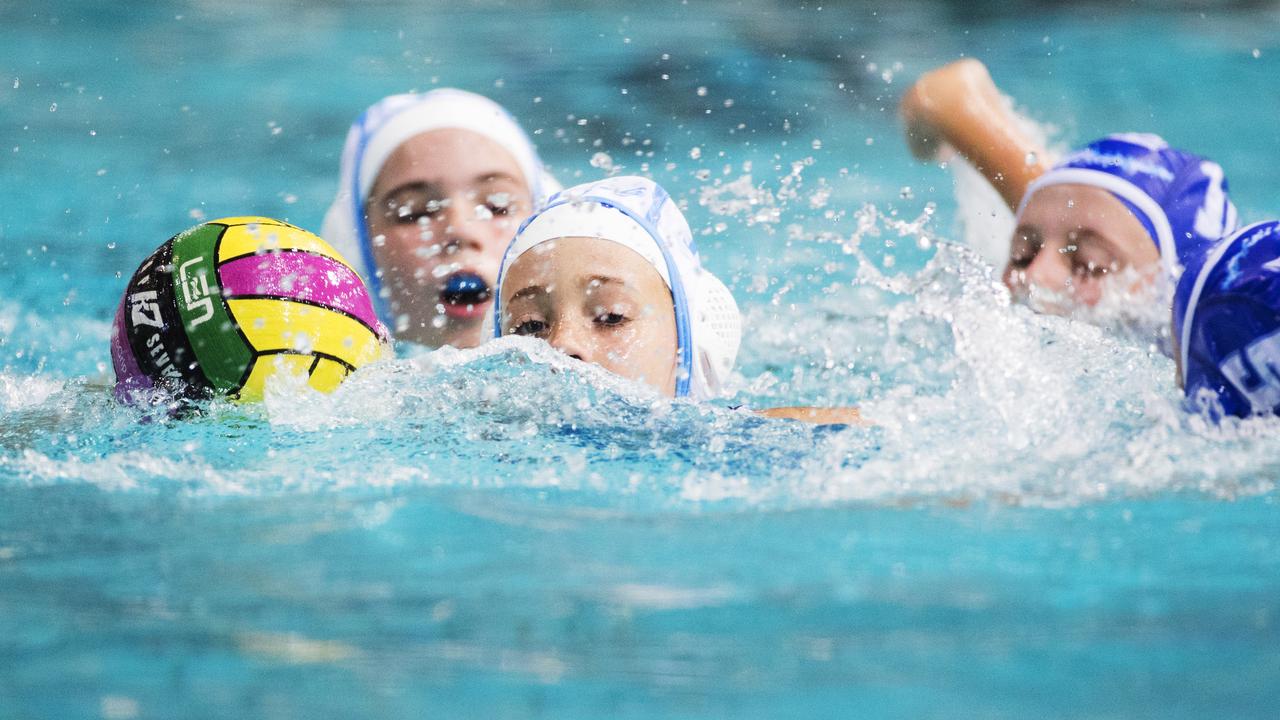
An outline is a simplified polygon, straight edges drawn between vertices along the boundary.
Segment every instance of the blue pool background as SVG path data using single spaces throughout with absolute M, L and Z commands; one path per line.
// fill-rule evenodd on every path
M 598 7 L 582 3 L 15 2 L 0 5 L 0 663 L 0 717 L 993 717 L 1269 717 L 1280 704 L 1280 550 L 1273 421 L 1209 428 L 1180 411 L 1169 361 L 1141 343 L 1007 306 L 981 258 L 936 240 L 960 237 L 951 173 L 909 160 L 894 112 L 898 95 L 918 72 L 966 53 L 986 59 L 1003 90 L 1061 146 L 1115 130 L 1153 130 L 1221 162 L 1246 221 L 1280 214 L 1277 5 L 1212 6 L 913 3 L 842 7 L 763 2 Z M 652 174 L 686 202 L 707 263 L 728 280 L 747 316 L 737 402 L 862 404 L 878 428 L 814 430 L 710 408 L 664 403 L 523 343 L 470 353 L 443 351 L 370 369 L 330 398 L 279 396 L 260 409 L 215 404 L 205 419 L 150 423 L 110 402 L 107 328 L 125 278 L 159 241 L 202 218 L 263 213 L 316 229 L 335 188 L 337 159 L 348 122 L 380 95 L 440 84 L 487 92 L 523 119 L 562 181 L 619 168 Z M 896 229 L 931 204 L 927 243 Z M 723 186 L 749 175 L 759 203 Z

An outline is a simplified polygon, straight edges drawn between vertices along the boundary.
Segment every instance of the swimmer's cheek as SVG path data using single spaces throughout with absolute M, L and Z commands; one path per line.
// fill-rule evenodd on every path
M 861 417 L 859 410 L 853 407 L 816 407 L 794 406 L 763 409 L 755 411 L 759 415 L 771 418 L 796 420 L 821 425 L 834 425 L 839 424 L 848 425 L 869 426 L 873 423 Z

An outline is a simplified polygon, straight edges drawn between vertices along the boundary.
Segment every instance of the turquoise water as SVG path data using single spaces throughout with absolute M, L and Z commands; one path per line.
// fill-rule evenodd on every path
M 667 2 L 609 10 L 578 3 L 97 3 L 85 1 L 0 6 L 0 666 L 0 717 L 1089 717 L 1270 717 L 1280 700 L 1280 539 L 1272 420 L 1210 428 L 1180 411 L 1171 362 L 1140 341 L 1009 306 L 981 255 L 959 245 L 958 217 L 984 200 L 941 169 L 910 162 L 893 113 L 899 93 L 919 71 L 966 53 L 985 58 L 1001 85 L 1058 148 L 1115 130 L 1155 130 L 1222 163 L 1246 221 L 1280 213 L 1276 172 L 1280 8 L 1263 4 L 1167 12 L 1160 6 L 897 3 L 878 9 L 754 2 L 708 6 Z M 334 190 L 338 154 L 349 120 L 380 95 L 440 84 L 488 92 L 526 122 L 562 181 L 617 171 L 650 173 L 686 202 L 706 260 L 734 288 L 747 320 L 734 402 L 856 404 L 880 424 L 872 429 L 813 428 L 657 398 L 523 341 L 423 354 L 367 369 L 330 396 L 277 393 L 259 408 L 217 404 L 191 422 L 144 417 L 109 400 L 108 325 L 125 278 L 157 243 L 202 218 L 263 213 L 316 229 Z

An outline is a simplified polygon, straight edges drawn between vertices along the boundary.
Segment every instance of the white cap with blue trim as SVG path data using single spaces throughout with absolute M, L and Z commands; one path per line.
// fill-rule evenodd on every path
M 508 269 L 520 256 L 539 245 L 563 237 L 595 237 L 622 245 L 636 252 L 654 267 L 672 293 L 677 325 L 678 363 L 676 395 L 705 399 L 718 395 L 735 362 L 741 339 L 741 315 L 729 289 L 702 265 L 687 221 L 663 188 L 647 178 L 625 176 L 579 185 L 556 194 L 541 211 L 526 220 L 508 248 L 500 270 L 494 308 L 495 335 L 501 334 L 502 283 Z
M 321 236 L 337 249 L 369 283 L 381 320 L 391 325 L 375 263 L 364 208 L 369 193 L 384 163 L 398 147 L 411 138 L 429 131 L 443 129 L 461 129 L 474 132 L 493 141 L 512 154 L 522 171 L 529 186 L 535 209 L 541 207 L 549 195 L 561 188 L 545 169 L 530 139 L 511 115 L 497 103 L 476 93 L 450 88 L 441 88 L 420 94 L 401 94 L 389 96 L 368 108 L 352 125 L 347 135 L 340 167 L 340 178 L 337 194 L 323 221 Z

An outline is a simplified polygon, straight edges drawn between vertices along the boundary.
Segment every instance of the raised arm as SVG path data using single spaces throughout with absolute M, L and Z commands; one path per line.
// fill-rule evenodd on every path
M 922 161 L 944 158 L 946 148 L 952 148 L 978 169 L 997 190 L 1011 210 L 1016 210 L 1028 185 L 1047 169 L 1044 150 L 1022 133 L 1008 110 L 985 65 L 976 59 L 963 59 L 933 70 L 920 77 L 904 96 L 899 107 L 906 124 L 907 140 L 913 154 Z

